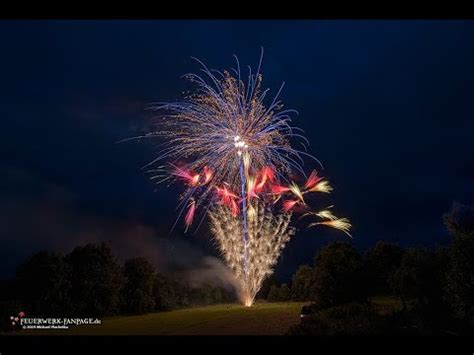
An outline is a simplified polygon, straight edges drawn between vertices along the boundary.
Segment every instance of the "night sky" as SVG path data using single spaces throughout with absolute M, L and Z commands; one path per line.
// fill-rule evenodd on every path
M 354 226 L 352 243 L 361 251 L 382 239 L 408 246 L 444 244 L 449 240 L 441 218 L 455 200 L 469 205 L 474 202 L 474 21 L 237 21 L 197 20 L 109 21 L 0 21 L 0 75 L 2 135 L 0 142 L 0 277 L 11 277 L 17 265 L 27 256 L 42 249 L 68 252 L 77 245 L 107 239 L 120 259 L 135 256 L 147 256 L 161 271 L 195 265 L 217 266 L 216 254 L 205 227 L 196 235 L 183 233 L 182 227 L 169 234 L 175 218 L 179 186 L 170 187 L 153 185 L 141 168 L 157 153 L 151 141 L 115 143 L 148 130 L 151 116 L 144 108 L 148 102 L 177 100 L 188 86 L 180 75 L 200 69 L 190 56 L 198 57 L 211 67 L 222 70 L 235 65 L 231 54 L 237 54 L 242 65 L 257 66 L 261 47 L 265 49 L 263 67 L 264 83 L 274 94 L 283 80 L 287 83 L 281 97 L 287 106 L 300 112 L 293 122 L 304 130 L 311 143 L 310 151 L 324 163 L 323 173 L 336 189 L 325 201 L 335 204 L 337 215 L 349 217 Z M 299 232 L 285 249 L 277 268 L 278 277 L 288 278 L 299 264 L 310 263 L 319 247 L 330 240 L 348 240 L 345 234 L 322 228 Z M 308 160 L 307 171 L 316 166 Z

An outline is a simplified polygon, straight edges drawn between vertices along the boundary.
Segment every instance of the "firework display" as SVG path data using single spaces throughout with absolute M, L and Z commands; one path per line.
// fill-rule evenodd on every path
M 203 76 L 191 73 L 184 76 L 198 87 L 195 92 L 187 96 L 182 102 L 153 104 L 149 107 L 156 112 L 156 130 L 145 136 L 163 138 L 158 156 L 147 165 L 157 183 L 178 181 L 185 185 L 185 190 L 180 197 L 178 220 L 184 221 L 186 231 L 194 226 L 199 227 L 208 215 L 210 221 L 211 231 L 226 263 L 233 271 L 241 286 L 242 302 L 250 307 L 264 279 L 270 275 L 281 251 L 295 230 L 290 223 L 293 214 L 301 212 L 309 227 L 321 225 L 338 229 L 349 235 L 350 224 L 347 219 L 334 216 L 331 210 L 332 206 L 320 211 L 313 211 L 307 201 L 308 194 L 319 193 L 330 193 L 333 189 L 328 182 L 313 169 L 307 177 L 303 167 L 305 158 L 320 162 L 306 151 L 308 143 L 301 129 L 291 125 L 291 115 L 297 111 L 285 109 L 279 98 L 283 85 L 266 107 L 264 103 L 270 89 L 262 90 L 262 77 L 260 70 L 263 52 L 256 73 L 250 69 L 245 83 L 237 57 L 235 70 L 221 72 L 208 69 L 201 61 Z M 301 145 L 303 149 L 296 149 L 289 142 Z
M 240 298 L 246 306 L 251 306 L 256 295 L 259 290 L 264 279 L 272 273 L 272 267 L 276 264 L 279 254 L 295 231 L 289 225 L 292 213 L 276 214 L 262 202 L 256 201 L 249 211 L 247 230 L 247 253 L 242 234 L 243 223 L 241 219 L 234 216 L 231 210 L 223 206 L 218 206 L 209 213 L 211 224 L 211 230 L 227 265 L 233 272 L 241 287 L 239 291 Z

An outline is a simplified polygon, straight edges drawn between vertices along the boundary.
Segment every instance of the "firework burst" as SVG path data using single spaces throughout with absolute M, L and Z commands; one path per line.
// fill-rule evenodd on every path
M 197 86 L 197 90 L 181 102 L 152 104 L 149 108 L 156 112 L 156 130 L 143 137 L 156 137 L 164 139 L 159 155 L 146 167 L 168 163 L 149 170 L 158 183 L 178 181 L 184 183 L 186 189 L 181 196 L 178 219 L 183 218 L 187 230 L 196 220 L 197 215 L 201 210 L 201 223 L 207 214 L 210 218 L 212 231 L 226 262 L 242 285 L 244 303 L 250 306 L 264 278 L 270 274 L 279 254 L 294 231 L 289 225 L 291 214 L 299 210 L 305 212 L 310 209 L 305 200 L 306 194 L 315 192 L 330 193 L 333 187 L 313 170 L 307 179 L 303 167 L 305 156 L 320 162 L 306 151 L 308 141 L 302 134 L 302 130 L 291 125 L 291 116 L 297 111 L 285 109 L 279 98 L 283 84 L 268 105 L 264 104 L 270 89 L 262 90 L 262 77 L 260 70 L 263 54 L 263 50 L 257 70 L 253 75 L 250 69 L 245 83 L 236 57 L 237 68 L 222 72 L 208 69 L 201 61 L 203 75 L 189 74 L 183 76 Z M 318 214 L 310 213 L 314 217 L 322 219 L 308 226 L 324 225 L 348 232 L 350 225 L 346 218 L 339 219 L 328 211 L 322 211 Z M 307 181 L 301 186 L 291 179 L 295 174 L 303 176 Z M 292 147 L 289 142 L 299 141 L 303 148 L 299 150 Z

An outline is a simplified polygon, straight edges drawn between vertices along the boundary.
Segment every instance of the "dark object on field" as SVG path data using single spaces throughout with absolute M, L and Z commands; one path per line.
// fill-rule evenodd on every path
M 373 335 L 386 334 L 385 330 L 386 326 L 383 317 L 379 316 L 376 309 L 369 304 L 364 304 L 350 303 L 316 311 L 299 324 L 294 326 L 288 331 L 287 335 L 335 336 L 333 335 Z
M 305 305 L 301 307 L 300 318 L 301 322 L 302 322 L 310 318 L 310 316 L 314 314 L 314 313 L 313 309 L 311 305 Z

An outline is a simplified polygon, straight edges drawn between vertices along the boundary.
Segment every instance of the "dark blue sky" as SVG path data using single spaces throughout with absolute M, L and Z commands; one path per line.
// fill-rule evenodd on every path
M 282 97 L 286 105 L 300 111 L 294 123 L 303 128 L 312 145 L 310 149 L 325 165 L 324 173 L 336 188 L 330 200 L 336 205 L 338 214 L 348 216 L 353 223 L 354 244 L 361 250 L 381 239 L 406 245 L 434 245 L 448 240 L 441 218 L 454 201 L 473 204 L 474 182 L 474 21 L 271 21 L 170 21 L 0 21 L 0 87 L 2 128 L 0 173 L 0 274 L 8 276 L 25 256 L 44 248 L 67 252 L 76 245 L 94 240 L 109 240 L 121 257 L 145 254 L 160 267 L 180 266 L 214 252 L 205 235 L 183 236 L 180 229 L 169 236 L 168 231 L 174 221 L 177 188 L 155 187 L 139 169 L 154 155 L 153 146 L 145 142 L 114 144 L 118 140 L 139 134 L 147 127 L 149 116 L 143 109 L 148 102 L 177 100 L 187 85 L 179 76 L 199 68 L 189 57 L 196 56 L 213 68 L 224 69 L 234 65 L 232 54 L 237 54 L 242 64 L 257 65 L 261 45 L 266 50 L 263 65 L 264 85 L 276 90 L 282 81 L 286 82 Z M 318 246 L 329 240 L 345 238 L 326 230 L 312 230 L 299 233 L 289 244 L 278 267 L 279 276 L 287 277 L 299 263 L 311 263 Z

